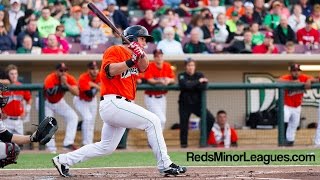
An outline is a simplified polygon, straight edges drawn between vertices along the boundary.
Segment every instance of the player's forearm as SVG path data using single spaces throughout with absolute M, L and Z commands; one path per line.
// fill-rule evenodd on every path
M 96 88 L 96 89 L 100 90 L 100 86 L 97 84 L 93 82 L 89 82 L 89 86 L 92 87 Z
M 138 65 L 140 72 L 144 72 L 147 68 L 149 64 L 149 61 L 145 55 L 144 58 L 143 58 L 138 61 Z
M 21 135 L 13 134 L 11 142 L 12 141 L 13 143 L 20 144 L 18 145 L 26 144 L 30 143 L 30 136 L 25 135 Z
M 127 62 L 123 62 L 119 63 L 113 63 L 109 65 L 109 68 L 105 69 L 107 74 L 112 77 L 113 76 L 120 74 L 128 69 L 129 69 L 129 68 L 126 63 Z
M 66 85 L 71 93 L 76 96 L 79 96 L 79 90 L 77 86 L 71 86 L 68 84 L 66 84 Z

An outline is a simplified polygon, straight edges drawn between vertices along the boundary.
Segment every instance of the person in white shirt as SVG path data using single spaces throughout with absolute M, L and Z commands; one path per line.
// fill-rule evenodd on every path
M 294 32 L 296 32 L 300 29 L 304 27 L 305 27 L 306 23 L 305 25 L 306 16 L 302 14 L 302 8 L 300 4 L 295 4 L 293 8 L 293 14 L 288 18 L 288 22 L 289 26 L 293 29 Z
M 9 21 L 11 25 L 12 29 L 11 29 L 12 31 L 10 32 L 14 32 L 16 28 L 18 20 L 20 17 L 24 16 L 24 12 L 20 10 L 21 8 L 21 4 L 20 0 L 10 0 L 10 5 L 11 5 L 10 9 L 8 13 L 9 13 Z M 14 33 L 9 33 L 12 34 Z
M 217 17 L 220 13 L 225 14 L 226 12 L 226 7 L 224 6 L 219 6 L 220 2 L 219 0 L 211 0 L 209 6 L 207 8 L 209 9 L 213 16 L 216 21 Z
M 217 18 L 217 23 L 215 25 L 215 32 L 214 41 L 217 43 L 226 43 L 227 39 L 229 35 L 229 28 L 226 24 L 226 18 L 225 14 L 220 13 Z
M 164 54 L 166 55 L 171 54 L 169 55 L 174 55 L 183 54 L 182 44 L 174 39 L 175 33 L 175 32 L 174 28 L 170 26 L 171 27 L 166 27 L 164 30 L 164 39 L 159 42 L 157 48 L 157 49 L 161 49 Z

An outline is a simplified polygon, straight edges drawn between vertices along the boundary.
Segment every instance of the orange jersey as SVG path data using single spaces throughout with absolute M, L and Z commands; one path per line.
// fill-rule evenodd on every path
M 132 53 L 123 46 L 121 45 L 115 45 L 117 46 L 112 46 L 106 50 L 103 56 L 103 58 L 100 73 L 100 79 L 101 83 L 100 90 L 101 96 L 109 94 L 114 94 L 122 96 L 130 100 L 134 100 L 135 99 L 136 91 L 136 82 L 139 72 L 139 71 L 136 65 L 130 68 L 124 72 L 111 78 L 108 78 L 105 69 L 109 64 L 123 62 L 132 58 Z
M 47 93 L 47 90 L 51 89 L 57 86 L 60 86 L 61 82 L 59 76 L 54 72 L 47 76 L 44 82 L 44 86 L 45 94 L 46 99 L 51 103 L 56 103 L 60 101 L 63 97 L 64 96 L 66 91 L 61 89 L 62 88 L 57 88 L 52 94 Z M 72 76 L 70 74 L 66 73 L 67 79 L 68 84 L 72 86 L 77 85 L 76 79 Z
M 89 82 L 93 82 L 97 84 L 101 83 L 100 82 L 99 74 L 96 78 L 97 79 L 92 79 L 89 74 L 90 73 L 86 72 L 82 74 L 81 74 L 78 81 L 79 91 L 79 98 L 86 101 L 91 101 L 92 99 L 92 97 L 87 96 L 85 92 L 89 90 L 91 90 L 91 85 L 90 87 Z
M 287 89 L 289 90 L 285 90 L 285 97 L 284 101 L 285 105 L 293 107 L 297 107 L 301 105 L 302 104 L 302 100 L 304 91 L 303 89 Z M 312 77 L 305 74 L 300 74 L 298 78 L 300 82 L 308 82 L 306 81 L 312 78 Z M 293 80 L 291 75 L 289 73 L 288 75 L 284 75 L 279 78 L 282 80 L 290 81 Z
M 171 68 L 171 64 L 167 62 L 163 62 L 163 66 L 160 70 L 156 65 L 155 62 L 151 62 L 149 65 L 149 66 L 145 73 L 145 79 L 147 80 L 152 78 L 157 79 L 166 78 L 174 78 L 175 76 L 173 71 Z M 152 95 L 158 95 L 165 94 L 168 92 L 166 91 L 157 91 L 147 90 L 146 89 L 145 94 Z
M 16 91 L 4 91 L 3 94 L 5 96 L 9 96 L 8 102 L 6 106 L 2 109 L 5 114 L 9 116 L 15 116 L 17 117 L 23 115 L 24 111 L 24 106 L 23 101 L 29 101 L 31 98 L 31 93 L 30 91 L 18 90 Z M 22 84 L 18 82 L 16 85 L 20 85 Z
M 229 19 L 231 19 L 232 15 L 232 12 L 236 11 L 234 10 L 236 9 L 232 6 L 228 8 L 226 12 L 226 17 Z M 242 7 L 241 7 L 239 12 L 238 10 L 238 13 L 239 17 L 243 16 L 245 13 L 245 9 L 246 8 Z

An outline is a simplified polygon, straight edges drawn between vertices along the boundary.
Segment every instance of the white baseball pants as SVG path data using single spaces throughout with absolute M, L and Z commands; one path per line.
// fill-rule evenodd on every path
M 95 120 L 97 112 L 97 100 L 95 96 L 92 100 L 92 101 L 88 102 L 90 101 L 79 100 L 81 99 L 77 96 L 74 96 L 73 103 L 76 109 L 80 114 L 82 119 L 82 144 L 85 145 L 93 143 L 94 133 Z
M 1 119 L 0 121 L 0 133 L 2 133 L 8 129 L 6 128 L 5 125 Z
M 13 134 L 16 134 L 23 135 L 24 133 L 23 121 L 20 118 L 16 120 L 12 120 L 8 118 L 4 120 L 3 121 L 4 125 L 5 125 L 7 130 Z
M 145 94 L 144 99 L 147 110 L 148 110 L 155 114 L 159 117 L 162 129 L 162 131 L 165 127 L 166 117 L 166 104 L 167 106 L 166 96 L 164 95 L 162 95 L 162 97 L 157 98 L 153 95 L 150 97 L 149 95 Z
M 314 141 L 315 145 L 319 146 L 320 144 L 320 103 L 319 101 L 318 112 L 318 123 L 317 127 Z
M 143 108 L 131 102 L 126 101 L 123 97 L 120 99 L 116 98 L 116 95 L 105 95 L 103 101 L 100 101 L 100 105 L 99 109 L 100 115 L 104 123 L 102 129 L 101 137 L 101 141 L 93 144 L 86 145 L 75 151 L 64 154 L 59 155 L 59 162 L 65 165 L 71 166 L 75 164 L 89 159 L 94 157 L 111 154 L 115 150 L 121 139 L 123 135 L 126 128 L 137 128 L 146 131 L 149 143 L 157 160 L 158 169 L 163 169 L 168 167 L 172 162 L 167 152 L 167 148 L 163 136 L 159 118 L 155 114 L 150 112 Z
M 296 107 L 292 107 L 290 106 L 284 105 L 284 122 L 287 122 L 288 124 L 286 135 L 287 142 L 288 141 L 294 141 L 295 139 L 296 132 L 297 128 L 298 127 L 300 122 L 301 106 Z
M 66 146 L 74 143 L 75 138 L 76 134 L 78 121 L 78 117 L 75 111 L 68 105 L 64 99 L 62 99 L 58 102 L 53 104 L 47 101 L 45 101 L 45 116 L 54 116 L 54 112 L 55 113 L 63 117 L 64 121 L 66 125 L 65 136 L 63 143 L 64 146 Z M 46 144 L 49 151 L 56 151 L 57 147 L 56 149 L 55 141 L 56 140 L 52 139 Z

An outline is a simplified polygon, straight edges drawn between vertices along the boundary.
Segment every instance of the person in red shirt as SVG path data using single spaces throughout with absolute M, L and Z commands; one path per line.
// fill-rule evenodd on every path
M 150 9 L 154 11 L 156 11 L 164 5 L 163 0 L 139 0 L 139 6 L 141 10 L 146 10 Z
M 297 40 L 299 44 L 303 44 L 309 46 L 311 49 L 313 44 L 315 49 L 318 49 L 319 41 L 319 32 L 315 29 L 312 27 L 313 23 L 314 22 L 312 17 L 311 16 L 307 18 L 306 19 L 306 26 L 303 28 L 297 31 Z
M 301 106 L 303 97 L 304 91 L 303 89 L 287 89 L 286 91 L 285 89 L 284 102 L 284 116 L 286 140 L 286 146 L 292 146 L 294 145 L 296 130 L 300 123 Z M 313 77 L 308 75 L 304 74 L 301 73 L 300 65 L 298 64 L 293 64 L 289 66 L 290 74 L 288 74 L 281 76 L 278 80 L 279 82 L 290 83 L 303 83 L 306 90 L 311 88 L 311 83 L 315 81 Z
M 108 48 L 104 53 L 100 70 L 100 93 L 101 97 L 99 111 L 103 123 L 101 135 L 101 141 L 91 144 L 86 145 L 77 150 L 64 154 L 60 154 L 52 159 L 54 165 L 57 169 L 60 175 L 64 177 L 69 177 L 69 167 L 78 163 L 92 158 L 110 154 L 115 150 L 127 128 L 135 128 L 146 131 L 149 143 L 157 160 L 158 169 L 161 174 L 166 175 L 176 175 L 184 173 L 188 170 L 184 167 L 181 167 L 173 163 L 170 159 L 161 128 L 160 120 L 155 114 L 132 102 L 135 98 L 137 85 L 136 82 L 139 72 L 143 72 L 149 67 L 149 61 L 143 49 L 147 43 L 153 41 L 153 37 L 149 35 L 147 29 L 139 25 L 133 25 L 124 30 L 123 35 L 129 42 L 124 41 L 122 45 L 115 45 Z
M 223 147 L 228 148 L 231 146 L 237 146 L 238 137 L 236 132 L 234 128 L 231 128 L 228 122 L 227 121 L 227 113 L 223 110 L 219 110 L 221 111 L 218 111 L 216 116 L 217 120 L 214 124 L 209 134 L 208 139 L 208 145 L 212 145 L 216 147 Z
M 279 52 L 277 48 L 277 47 L 274 46 L 273 39 L 273 33 L 271 32 L 266 32 L 265 37 L 263 44 L 255 46 L 252 50 L 253 53 L 256 54 L 278 54 Z
M 3 92 L 3 95 L 9 97 L 7 104 L 2 110 L 2 112 L 6 115 L 6 119 L 3 121 L 7 128 L 10 133 L 23 135 L 24 134 L 24 130 L 23 125 L 24 121 L 28 121 L 30 117 L 29 118 L 30 113 L 32 100 L 30 91 L 20 90 L 16 90 L 18 91 L 7 91 Z M 6 71 L 10 81 L 10 84 L 15 85 L 21 85 L 21 84 L 18 80 L 18 67 L 12 64 L 11 64 L 7 66 Z
M 42 53 L 45 54 L 66 54 L 67 52 L 67 50 L 62 48 L 59 43 L 56 35 L 54 34 L 50 34 L 47 39 L 47 46 L 42 49 Z
M 169 62 L 165 62 L 163 58 L 163 53 L 161 49 L 155 49 L 153 52 L 154 57 L 154 61 L 149 64 L 149 67 L 145 73 L 145 78 L 149 84 L 154 85 L 167 86 L 174 83 L 175 81 L 174 77 L 175 77 L 173 70 L 171 69 L 171 65 Z M 160 118 L 162 130 L 163 129 L 165 128 L 166 116 L 166 103 L 167 105 L 166 97 L 167 91 L 162 91 L 146 90 L 145 93 L 144 99 L 146 106 L 146 108 L 150 111 L 154 113 Z
M 62 116 L 66 125 L 66 131 L 64 140 L 63 145 L 65 149 L 74 150 L 77 148 L 74 145 L 74 141 L 76 134 L 78 121 L 78 117 L 75 111 L 68 105 L 63 97 L 67 91 L 76 96 L 80 95 L 76 80 L 71 74 L 67 73 L 68 69 L 65 63 L 60 63 L 56 65 L 56 71 L 51 73 L 45 78 L 44 85 L 45 99 L 46 97 L 45 104 L 45 116 L 52 116 L 56 113 L 61 116 Z M 54 139 L 52 139 L 47 143 L 47 147 L 50 152 L 54 153 L 56 152 L 56 148 Z
M 96 95 L 99 91 L 100 89 L 99 82 L 100 84 L 99 69 L 97 62 L 93 61 L 94 62 L 90 62 L 87 66 L 87 72 L 81 74 L 78 80 L 79 94 L 79 96 L 74 96 L 73 103 L 76 109 L 80 114 L 82 118 L 82 144 L 85 145 L 93 143 L 94 133 L 94 128 L 97 111 L 97 102 Z

